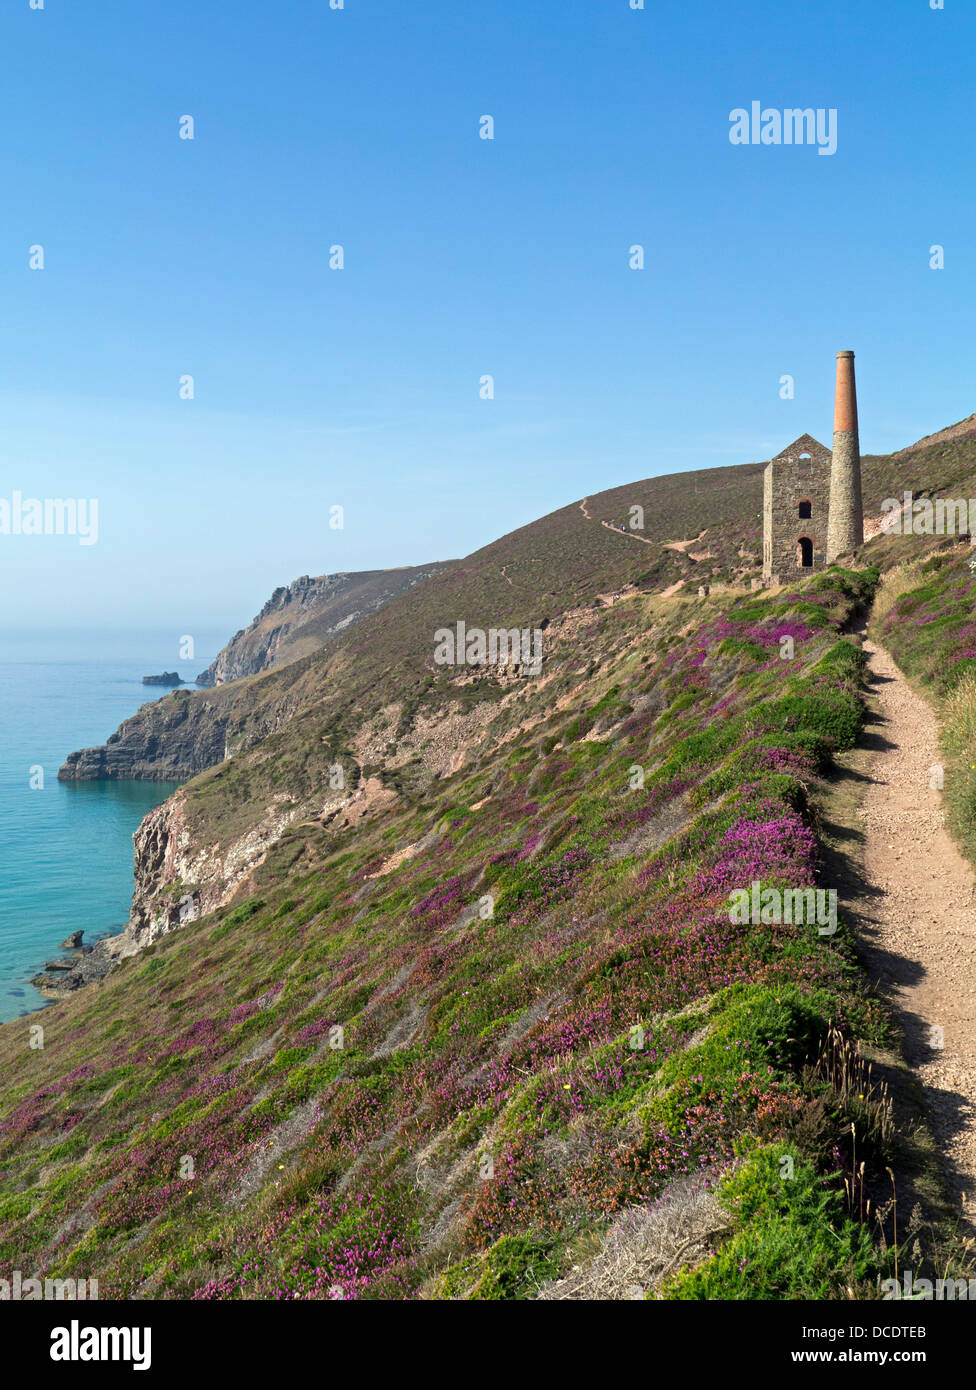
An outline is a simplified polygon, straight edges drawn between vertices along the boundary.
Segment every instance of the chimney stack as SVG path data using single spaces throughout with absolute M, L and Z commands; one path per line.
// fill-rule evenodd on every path
M 863 520 L 858 425 L 853 350 L 837 353 L 834 435 L 831 467 L 826 559 L 828 564 L 859 549 L 863 543 Z

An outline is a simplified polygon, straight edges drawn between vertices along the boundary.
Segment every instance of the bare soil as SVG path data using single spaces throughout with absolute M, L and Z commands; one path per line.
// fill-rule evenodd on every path
M 943 802 L 931 770 L 939 766 L 938 722 L 931 706 L 911 688 L 887 650 L 865 641 L 877 714 L 867 738 L 871 752 L 866 785 L 858 813 L 863 829 L 863 882 L 853 908 L 858 920 L 868 964 L 899 1014 L 904 1031 L 906 1059 L 922 1084 L 952 1203 L 972 1224 L 976 1213 L 976 921 L 976 884 L 973 872 L 946 830 Z

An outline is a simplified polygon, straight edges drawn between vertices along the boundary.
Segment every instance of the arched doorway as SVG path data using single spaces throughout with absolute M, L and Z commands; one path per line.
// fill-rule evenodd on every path
M 814 549 L 812 539 L 806 536 L 798 538 L 797 544 L 797 566 L 803 568 L 813 568 L 813 561 Z

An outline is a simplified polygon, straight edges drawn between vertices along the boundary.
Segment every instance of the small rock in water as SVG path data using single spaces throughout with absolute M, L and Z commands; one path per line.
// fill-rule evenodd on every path
M 60 949 L 77 949 L 81 947 L 84 930 L 79 930 L 69 934 L 69 935 L 60 945 Z
M 144 676 L 141 682 L 145 685 L 172 686 L 177 686 L 183 683 L 177 672 L 164 672 L 157 675 Z

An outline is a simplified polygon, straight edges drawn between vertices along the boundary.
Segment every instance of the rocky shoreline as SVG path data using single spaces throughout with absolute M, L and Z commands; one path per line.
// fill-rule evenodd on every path
M 59 781 L 102 780 L 156 780 L 181 782 L 222 761 L 225 757 L 228 716 L 224 701 L 213 692 L 175 692 L 145 706 L 125 720 L 104 745 L 79 750 L 69 754 L 58 773 Z
M 78 989 L 103 977 L 111 970 L 121 955 L 125 954 L 127 944 L 124 932 L 112 937 L 101 938 L 92 945 L 81 945 L 83 931 L 73 933 L 61 946 L 76 951 L 78 955 L 55 958 L 45 964 L 44 971 L 31 978 L 30 982 L 39 993 L 52 1000 L 68 996 Z

